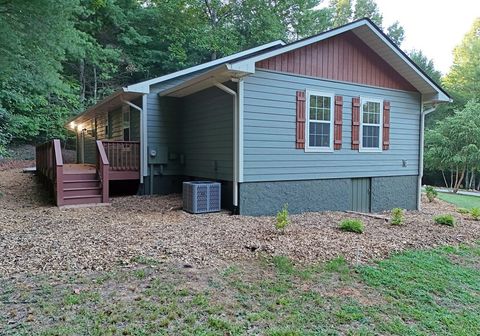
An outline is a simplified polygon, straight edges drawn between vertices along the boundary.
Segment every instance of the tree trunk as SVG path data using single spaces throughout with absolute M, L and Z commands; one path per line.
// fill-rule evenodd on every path
M 80 102 L 82 102 L 82 104 L 85 100 L 85 64 L 84 59 L 81 59 L 79 65 L 79 73 L 80 91 Z
M 471 189 L 472 187 L 473 184 L 474 186 L 475 173 L 473 169 L 472 170 L 470 174 L 470 179 L 468 183 L 468 188 L 466 189 Z
M 444 171 L 445 170 L 441 170 L 443 179 L 445 184 L 445 187 L 448 188 L 448 183 L 446 179 L 446 177 Z
M 455 193 L 457 193 L 464 178 L 465 174 L 465 167 L 463 167 L 460 173 L 458 168 L 457 166 L 456 173 L 456 180 L 455 185 L 453 191 Z
M 450 170 L 450 189 L 453 189 L 453 175 L 454 177 L 453 173 L 453 170 Z
M 95 104 L 97 101 L 97 74 L 96 67 L 94 64 L 93 68 L 94 82 L 94 92 L 93 92 Z

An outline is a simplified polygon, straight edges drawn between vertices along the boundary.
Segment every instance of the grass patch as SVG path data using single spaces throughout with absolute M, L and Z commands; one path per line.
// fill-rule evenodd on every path
M 194 270 L 163 264 L 149 267 L 147 272 L 119 269 L 115 272 L 86 277 L 63 277 L 26 279 L 30 285 L 0 280 L 0 334 L 13 335 L 110 335 L 114 334 L 143 335 L 247 335 L 251 334 L 276 335 L 480 335 L 480 268 L 480 245 L 473 246 L 450 247 L 403 253 L 372 265 L 353 267 L 340 257 L 323 264 L 301 266 L 282 256 L 243 265 L 232 265 L 222 270 Z M 19 323 L 7 323 L 18 309 L 20 299 L 24 307 L 27 300 L 29 315 L 17 317 Z
M 449 203 L 453 204 L 458 207 L 461 208 L 471 209 L 472 208 L 480 207 L 480 197 L 477 196 L 465 195 L 450 193 L 439 192 L 437 196 L 440 199 Z
M 364 230 L 364 225 L 362 221 L 357 219 L 344 219 L 340 224 L 340 230 L 350 232 L 362 234 Z
M 455 226 L 455 221 L 454 217 L 450 214 L 443 214 L 434 217 L 434 221 L 438 224 L 450 226 Z

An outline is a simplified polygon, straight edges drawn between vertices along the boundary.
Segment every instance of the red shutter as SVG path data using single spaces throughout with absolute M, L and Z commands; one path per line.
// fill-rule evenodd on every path
M 383 104 L 383 150 L 387 150 L 389 149 L 390 141 L 390 102 L 388 101 L 384 101 Z
M 342 123 L 343 125 L 342 119 L 343 101 L 343 97 L 341 96 L 335 96 L 334 118 L 334 149 L 339 151 L 342 147 Z
M 296 149 L 305 149 L 305 105 L 306 101 L 305 96 L 305 91 L 297 91 L 296 94 Z
M 352 139 L 351 146 L 352 150 L 358 150 L 359 148 L 359 138 L 360 116 L 360 98 L 358 97 L 353 97 L 352 100 Z

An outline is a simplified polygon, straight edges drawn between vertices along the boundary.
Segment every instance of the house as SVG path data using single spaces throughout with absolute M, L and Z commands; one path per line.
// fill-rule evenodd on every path
M 397 207 L 414 210 L 420 207 L 420 190 L 422 171 L 424 117 L 428 107 L 451 100 L 447 93 L 427 76 L 370 20 L 363 19 L 290 44 L 277 41 L 167 75 L 124 87 L 70 121 L 68 126 L 77 133 L 78 163 L 109 162 L 110 179 L 137 181 L 139 194 L 164 194 L 180 192 L 181 182 L 188 179 L 205 179 L 222 181 L 222 205 L 245 215 L 274 214 L 287 202 L 290 212 L 333 210 L 381 211 Z

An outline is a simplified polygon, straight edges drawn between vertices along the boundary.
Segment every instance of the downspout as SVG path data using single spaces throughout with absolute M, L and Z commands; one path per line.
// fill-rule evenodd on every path
M 424 138 L 425 120 L 425 116 L 433 111 L 437 108 L 434 107 L 424 111 L 424 107 L 423 94 L 421 100 L 421 106 L 420 129 L 420 133 L 419 156 L 419 168 L 417 188 L 417 209 L 421 211 L 421 193 L 423 173 L 424 163 L 423 164 L 424 158 Z
M 139 119 L 140 125 L 140 176 L 140 183 L 144 184 L 143 183 L 144 178 L 143 171 L 144 154 L 143 149 L 145 145 L 144 142 L 143 135 L 144 131 L 143 126 L 144 128 L 143 121 L 143 109 L 129 101 L 123 101 L 123 103 L 124 103 L 135 109 L 139 111 L 140 117 L 140 121 Z
M 238 194 L 239 172 L 239 133 L 238 128 L 239 124 L 238 111 L 238 97 L 237 92 L 218 82 L 214 82 L 214 85 L 223 91 L 233 96 L 233 100 L 234 120 L 233 124 L 234 130 L 234 146 L 233 150 L 234 154 L 233 161 L 234 170 L 233 175 L 233 199 L 234 213 L 236 213 L 238 209 Z

